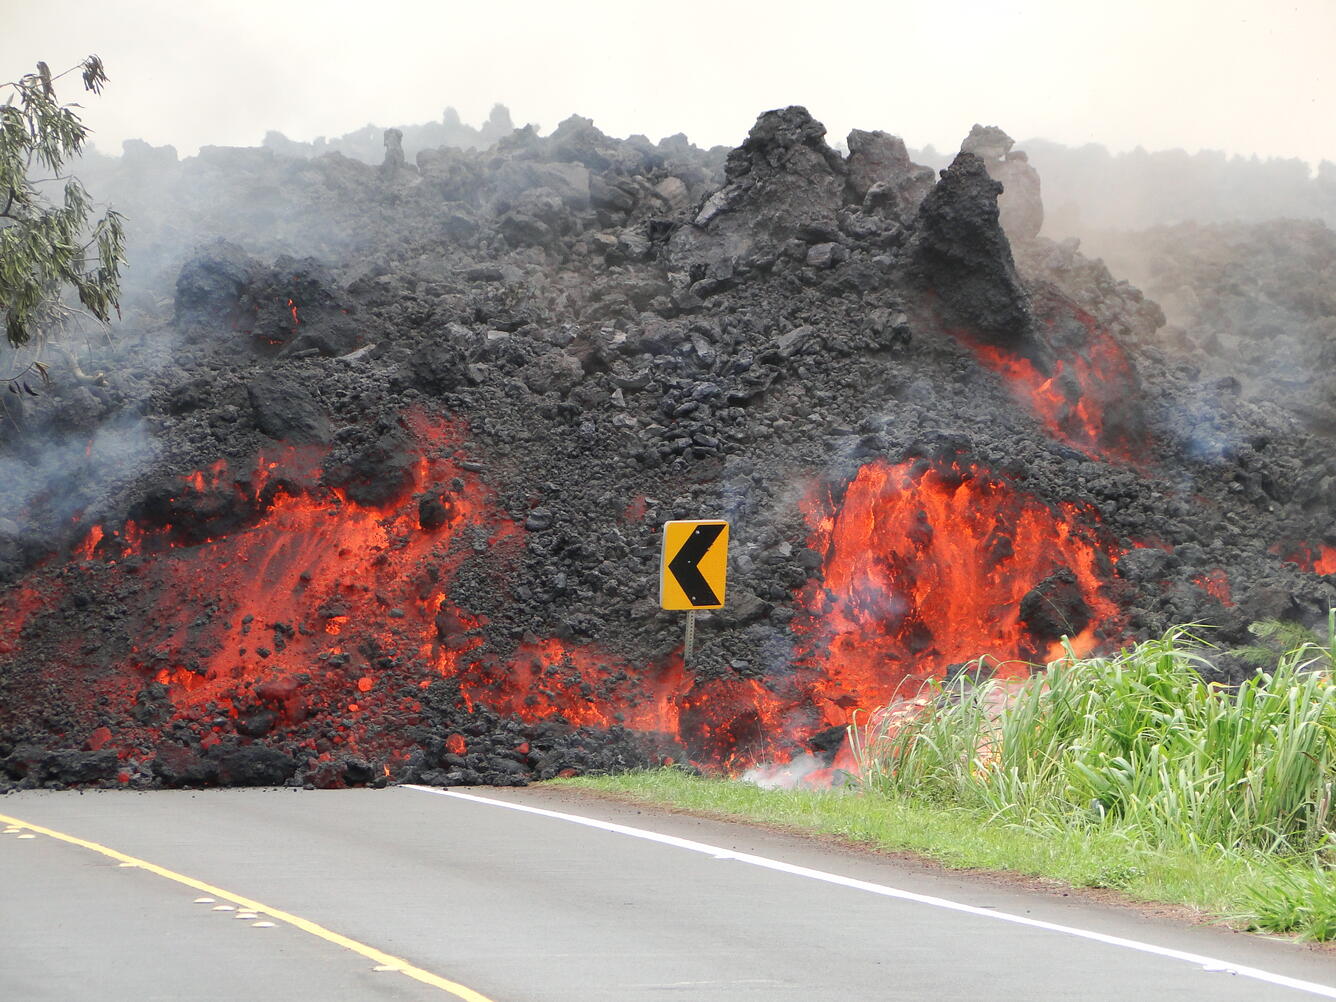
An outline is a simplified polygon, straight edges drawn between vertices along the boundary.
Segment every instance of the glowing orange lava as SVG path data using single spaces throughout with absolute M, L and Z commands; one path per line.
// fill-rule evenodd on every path
M 1295 564 L 1306 571 L 1322 575 L 1336 574 L 1336 548 L 1324 544 L 1314 547 L 1304 544 L 1300 544 L 1282 558 L 1287 562 Z M 1282 553 L 1282 548 L 1278 545 L 1271 548 L 1270 552 L 1278 554 Z
M 969 346 L 985 366 L 1002 376 L 1017 398 L 1031 408 L 1052 437 L 1096 459 L 1110 459 L 1134 465 L 1144 462 L 1147 446 L 1120 419 L 1140 390 L 1134 367 L 1128 353 L 1109 332 L 1099 327 L 1093 317 L 1072 307 L 1072 316 L 1086 329 L 1084 344 L 1052 362 L 1051 371 L 1045 373 L 1033 360 L 994 345 L 981 343 L 961 330 L 952 333 Z
M 855 712 L 889 704 L 952 665 L 987 654 L 1012 663 L 1004 672 L 1027 673 L 1015 659 L 1045 660 L 1059 655 L 1057 639 L 1022 620 L 1021 599 L 1067 573 L 1067 598 L 1086 611 L 1070 642 L 1079 654 L 1094 648 L 1117 618 L 1104 589 L 1114 551 L 1099 537 L 1095 512 L 1072 504 L 1051 505 L 1020 492 L 1011 482 L 964 463 L 871 463 L 860 471 L 840 500 L 814 494 L 805 505 L 811 545 L 822 557 L 821 577 L 796 594 L 796 651 L 750 678 L 716 664 L 698 675 L 675 654 L 647 664 L 615 657 L 593 644 L 530 635 L 516 645 L 488 643 L 488 618 L 457 605 L 450 592 L 463 563 L 482 552 L 500 574 L 521 556 L 525 532 L 493 509 L 488 489 L 462 463 L 463 426 L 416 413 L 405 418 L 419 453 L 402 494 L 382 507 L 357 504 L 322 483 L 319 450 L 286 448 L 258 458 L 253 469 L 234 471 L 221 462 L 181 478 L 170 524 L 162 518 L 89 529 L 62 580 L 114 582 L 133 645 L 120 673 L 93 673 L 86 735 L 99 723 L 92 699 L 132 708 L 148 681 L 164 686 L 176 719 L 188 723 L 208 749 L 232 732 L 260 738 L 274 728 L 309 751 L 312 768 L 330 762 L 331 748 L 372 749 L 386 761 L 406 761 L 408 735 L 445 679 L 466 711 L 486 707 L 505 717 L 599 729 L 623 728 L 652 737 L 675 757 L 730 771 L 802 755 L 815 735 L 849 723 Z M 5 595 L 0 612 L 15 638 L 27 618 L 56 611 L 57 578 L 54 572 Z M 156 744 L 162 732 L 150 729 L 89 738 L 125 753 Z M 444 742 L 449 755 L 466 755 L 470 739 L 453 732 Z M 636 498 L 627 517 L 643 518 L 645 501 Z M 847 747 L 834 759 L 836 769 L 851 766 Z M 69 652 L 74 673 L 79 672 L 77 638 Z M 0 654 L 13 653 L 18 642 L 5 639 Z
M 1221 568 L 1215 568 L 1201 576 L 1193 579 L 1193 583 L 1227 607 L 1233 606 L 1229 577 L 1226 571 Z
M 183 478 L 186 490 L 237 490 L 255 504 L 267 498 L 267 508 L 253 525 L 190 546 L 180 541 L 169 524 L 144 531 L 133 523 L 104 536 L 96 526 L 78 550 L 86 559 L 115 541 L 118 555 L 161 553 L 138 571 L 144 594 L 157 597 L 157 604 L 135 643 L 143 663 L 183 707 L 214 698 L 237 687 L 350 661 L 333 638 L 354 627 L 359 645 L 375 651 L 373 659 L 362 653 L 360 660 L 419 658 L 442 672 L 452 669 L 457 650 L 449 650 L 439 635 L 436 617 L 444 604 L 448 572 L 461 560 L 450 544 L 462 526 L 490 521 L 477 477 L 466 478 L 464 490 L 446 495 L 443 486 L 464 472 L 447 457 L 460 432 L 457 427 L 417 415 L 409 420 L 424 449 L 405 499 L 384 510 L 350 503 L 339 492 L 318 487 L 318 470 L 309 451 L 285 450 L 276 458 L 260 457 L 253 474 L 234 482 L 224 463 Z M 446 499 L 444 524 L 427 531 L 419 524 L 416 497 L 435 492 Z M 346 680 L 361 709 L 377 698 L 374 677 L 360 672 Z M 300 483 L 308 493 L 287 492 Z
M 864 466 L 837 507 L 829 498 L 811 500 L 806 511 L 813 530 L 809 545 L 825 556 L 823 581 L 810 585 L 804 596 L 805 615 L 794 624 L 806 637 L 808 658 L 821 669 L 813 688 L 828 722 L 846 723 L 853 711 L 888 705 L 949 666 L 990 654 L 1015 674 L 1029 672 L 1024 662 L 1053 660 L 1064 653 L 1058 639 L 1034 637 L 1021 617 L 1021 599 L 1056 571 L 1068 568 L 1090 617 L 1069 638 L 1078 654 L 1089 652 L 1100 640 L 1100 626 L 1114 619 L 1118 610 L 1103 590 L 1112 551 L 1096 534 L 1094 512 L 1071 504 L 1050 506 L 976 467 L 922 462 L 893 465 L 881 461 Z
M 0 656 L 21 651 L 21 639 L 24 628 L 31 619 L 53 608 L 57 603 L 63 590 L 59 582 L 47 582 L 41 589 L 34 584 L 21 584 L 0 599 L 0 622 L 5 627 L 0 633 Z
M 559 716 L 574 725 L 604 728 L 620 726 L 637 731 L 676 734 L 679 728 L 680 702 L 692 683 L 677 659 L 656 669 L 651 667 L 632 672 L 626 664 L 615 661 L 591 646 L 572 647 L 554 638 L 522 644 L 507 662 L 481 661 L 462 678 L 461 689 L 470 705 L 481 702 L 502 713 L 530 721 Z

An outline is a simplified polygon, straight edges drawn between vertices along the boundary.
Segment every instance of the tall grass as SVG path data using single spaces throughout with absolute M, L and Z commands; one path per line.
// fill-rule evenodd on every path
M 894 716 L 893 723 L 853 730 L 859 778 L 868 791 L 988 810 L 996 821 L 1038 830 L 1076 826 L 1114 826 L 1144 844 L 1184 846 L 1217 852 L 1265 852 L 1319 865 L 1332 844 L 1331 826 L 1336 805 L 1336 694 L 1331 675 L 1333 645 L 1304 644 L 1278 655 L 1274 667 L 1232 688 L 1204 682 L 1207 647 L 1182 627 L 1111 657 L 1063 660 L 1025 682 L 975 681 L 964 675 L 931 691 L 918 712 Z

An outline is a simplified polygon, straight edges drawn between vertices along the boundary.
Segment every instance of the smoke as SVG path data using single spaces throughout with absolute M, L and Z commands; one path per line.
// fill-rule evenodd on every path
M 415 162 L 418 152 L 445 147 L 474 150 L 486 150 L 516 130 L 509 110 L 504 104 L 496 104 L 484 124 L 476 128 L 461 121 L 458 111 L 453 107 L 446 107 L 440 121 L 394 126 L 401 132 L 404 153 L 408 162 Z M 337 153 L 368 164 L 380 165 L 385 155 L 384 128 L 372 125 L 339 136 L 328 138 L 321 136 L 309 142 L 292 140 L 280 132 L 272 130 L 265 134 L 262 147 L 282 156 L 308 159 L 330 153 Z
M 771 790 L 779 789 L 824 788 L 843 785 L 844 779 L 843 774 L 833 775 L 828 765 L 819 758 L 810 754 L 803 754 L 786 763 L 772 763 L 760 765 L 746 771 L 741 778 L 764 789 Z
M 0 531 L 16 537 L 20 531 L 46 538 L 67 532 L 75 521 L 96 520 L 120 486 L 137 477 L 158 455 L 158 448 L 142 417 L 124 416 L 95 428 L 88 436 L 77 435 L 26 442 L 23 454 L 0 454 Z
M 1314 167 L 1299 158 L 1232 156 L 1210 149 L 1191 154 L 1181 149 L 1134 150 L 1117 154 L 1096 143 L 1071 147 L 1041 137 L 1017 143 L 1041 177 L 1044 208 L 1043 236 L 1056 241 L 1078 236 L 1095 254 L 1117 256 L 1123 265 L 1150 262 L 1129 260 L 1118 236 L 1156 227 L 1184 224 L 1257 223 L 1275 219 L 1317 220 L 1336 227 L 1336 163 L 1324 159 Z M 913 160 L 938 170 L 947 167 L 955 151 L 940 152 L 930 145 L 920 150 L 908 150 Z M 1139 269 L 1115 270 L 1116 275 L 1137 282 L 1147 274 Z
M 1042 177 L 1047 214 L 1044 233 L 1054 240 L 1111 230 L 1126 231 L 1179 223 L 1256 222 L 1279 218 L 1319 219 L 1336 226 L 1336 164 L 1323 160 L 1314 172 L 1305 161 L 1295 158 L 1226 157 L 1223 152 L 1206 150 L 1191 155 L 1180 149 L 1149 151 L 1141 149 L 1115 154 L 1096 144 L 1074 148 L 1036 138 L 1022 145 Z
M 125 216 L 127 253 L 121 279 L 121 319 L 105 332 L 66 332 L 61 339 L 74 353 L 48 349 L 43 354 L 3 352 L 1 375 L 23 370 L 37 357 L 49 364 L 54 385 L 44 388 L 36 376 L 28 380 L 39 396 L 5 396 L 0 437 L 0 535 L 33 550 L 65 545 L 83 523 L 125 514 L 112 510 L 110 500 L 122 486 L 148 473 L 163 452 L 151 429 L 162 402 L 201 361 L 201 353 L 228 350 L 227 318 L 215 317 L 206 341 L 175 326 L 174 288 L 183 264 L 202 246 L 220 239 L 233 241 L 263 262 L 283 255 L 312 256 L 340 269 L 339 280 L 345 282 L 352 267 L 366 267 L 362 250 L 383 237 L 367 209 L 366 193 L 376 187 L 377 169 L 339 155 L 303 160 L 265 148 L 204 147 L 198 156 L 181 159 L 175 149 L 129 140 L 118 158 L 90 151 L 70 166 L 96 200 L 99 213 L 110 207 Z M 438 137 L 426 126 L 413 134 L 424 143 L 436 137 L 476 144 L 510 130 L 509 115 L 502 108 L 478 131 L 446 116 Z M 16 559 L 15 546 L 5 545 L 0 560 Z M 201 392 L 221 393 L 215 385 Z

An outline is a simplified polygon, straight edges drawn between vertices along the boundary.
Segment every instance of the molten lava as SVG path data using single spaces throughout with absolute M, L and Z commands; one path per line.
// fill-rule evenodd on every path
M 1094 511 L 1072 504 L 1051 506 L 976 467 L 921 461 L 893 465 L 879 461 L 863 467 L 838 505 L 829 497 L 810 500 L 806 511 L 814 530 L 808 545 L 824 555 L 824 579 L 809 586 L 804 596 L 805 615 L 794 624 L 806 637 L 807 658 L 820 669 L 812 687 L 828 723 L 846 723 L 853 712 L 890 704 L 950 667 L 990 654 L 1011 673 L 1028 674 L 1028 662 L 1054 660 L 1065 653 L 1059 637 L 1038 635 L 1022 617 L 1022 601 L 1033 592 L 1047 602 L 1042 585 L 1056 574 L 1071 574 L 1067 606 L 1056 610 L 1075 653 L 1089 653 L 1104 636 L 1101 627 L 1115 620 L 1117 609 L 1103 591 L 1114 551 L 1098 536 Z M 1070 607 L 1081 609 L 1074 622 L 1060 619 Z
M 991 344 L 981 343 L 964 332 L 955 331 L 957 338 L 967 344 L 985 366 L 1002 376 L 1016 398 L 1032 410 L 1052 437 L 1092 457 L 1136 465 L 1143 463 L 1148 448 L 1128 406 L 1140 390 L 1131 359 L 1120 343 L 1088 314 L 1070 307 L 1071 316 L 1083 327 L 1086 334 L 1051 363 L 1047 371 L 1030 358 Z
M 1283 559 L 1287 562 L 1295 564 L 1306 571 L 1322 575 L 1336 574 L 1336 548 L 1324 544 L 1315 548 L 1302 543 L 1296 547 L 1287 555 Z M 1281 553 L 1280 547 L 1273 547 L 1271 553 Z
M 830 729 L 848 724 L 856 712 L 886 705 L 953 665 L 990 653 L 1017 674 L 1062 652 L 1053 618 L 1080 654 L 1100 643 L 1117 612 L 1103 591 L 1113 552 L 1100 536 L 1094 511 L 1071 504 L 1050 505 L 1020 492 L 1010 482 L 963 463 L 872 463 L 861 470 L 841 499 L 813 496 L 804 508 L 823 570 L 797 597 L 794 659 L 754 679 L 716 668 L 698 676 L 675 655 L 645 665 L 614 657 L 598 647 L 550 637 L 498 642 L 486 617 L 459 605 L 450 592 L 463 565 L 485 552 L 494 572 L 518 562 L 525 531 L 493 510 L 489 492 L 461 458 L 462 426 L 416 413 L 404 418 L 419 450 L 401 496 L 380 507 L 356 503 L 322 481 L 320 450 L 288 448 L 258 457 L 252 469 L 234 470 L 224 461 L 188 474 L 133 521 L 90 528 L 64 568 L 40 568 L 0 606 L 8 630 L 0 655 L 20 654 L 24 623 L 58 612 L 63 590 L 113 593 L 132 644 L 125 656 L 67 640 L 60 670 L 90 679 L 73 729 L 82 743 L 115 749 L 123 759 L 182 754 L 161 742 L 189 733 L 204 751 L 224 741 L 282 741 L 307 751 L 307 775 L 334 786 L 344 781 L 331 763 L 334 749 L 370 756 L 394 772 L 414 754 L 413 733 L 442 682 L 460 713 L 488 712 L 535 726 L 637 731 L 672 757 L 730 770 L 802 756 L 821 733 L 829 764 Z M 456 718 L 461 730 L 438 739 L 457 762 L 470 754 L 472 731 Z M 156 685 L 171 716 L 157 720 L 136 710 Z M 644 500 L 634 498 L 624 515 L 633 524 L 644 516 Z M 118 661 L 119 673 L 95 667 Z M 847 747 L 834 764 L 848 766 Z
M 1232 607 L 1234 603 L 1232 597 L 1229 578 L 1227 572 L 1221 568 L 1215 568 L 1201 576 L 1193 579 L 1193 583 L 1227 607 Z

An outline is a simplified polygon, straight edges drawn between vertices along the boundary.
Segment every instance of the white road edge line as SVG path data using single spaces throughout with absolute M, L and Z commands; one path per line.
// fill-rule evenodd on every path
M 405 784 L 405 789 L 493 806 L 568 822 L 707 855 L 875 894 L 1075 937 L 1196 965 L 1211 973 L 1227 973 L 1336 1000 L 1336 988 L 1220 959 L 1140 941 L 917 893 L 784 862 L 647 830 L 586 817 L 445 789 Z

